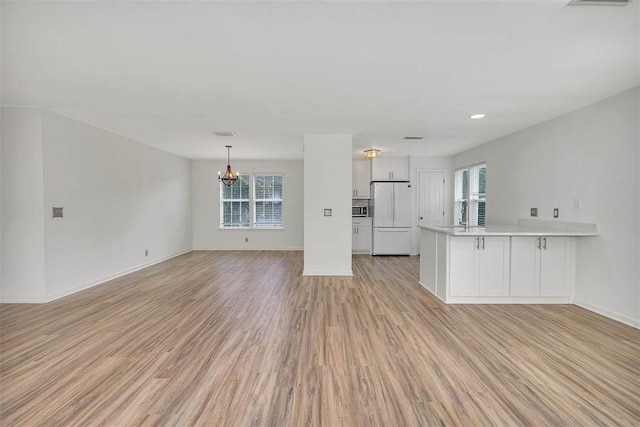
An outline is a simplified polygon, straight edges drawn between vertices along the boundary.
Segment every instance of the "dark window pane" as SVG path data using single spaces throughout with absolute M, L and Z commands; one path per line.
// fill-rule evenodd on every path
M 478 226 L 485 226 L 486 208 L 486 203 L 482 201 L 478 203 Z

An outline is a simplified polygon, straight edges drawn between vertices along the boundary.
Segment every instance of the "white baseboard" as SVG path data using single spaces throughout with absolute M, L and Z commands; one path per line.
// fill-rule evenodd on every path
M 173 254 L 151 260 L 119 271 L 75 286 L 64 290 L 49 294 L 47 294 L 45 302 L 50 302 L 89 288 L 93 287 L 114 279 L 151 266 L 181 255 L 191 252 L 193 249 L 186 249 Z
M 488 297 L 484 296 L 472 297 L 452 297 L 448 296 L 446 300 L 446 304 L 559 304 L 566 305 L 571 304 L 571 300 L 569 296 L 561 297 L 513 297 L 509 296 L 499 297 Z
M 243 247 L 218 247 L 207 246 L 203 247 L 194 247 L 193 250 L 196 251 L 303 251 L 304 247 L 291 247 L 275 248 L 253 247 L 241 246 Z
M 340 276 L 353 277 L 353 270 L 312 270 L 304 269 L 303 272 L 303 276 Z
M 640 319 L 633 319 L 633 318 L 615 313 L 598 306 L 582 301 L 574 300 L 574 304 L 578 306 L 601 315 L 606 317 L 639 329 L 640 329 Z
M 31 296 L 26 296 L 14 295 L 8 294 L 10 295 L 2 295 L 0 298 L 0 303 L 21 304 L 19 303 L 30 304 L 38 304 L 45 303 L 47 299 L 43 296 L 41 297 Z

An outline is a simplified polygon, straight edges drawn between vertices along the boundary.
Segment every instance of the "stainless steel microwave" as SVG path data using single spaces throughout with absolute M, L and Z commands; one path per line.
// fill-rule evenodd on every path
M 352 217 L 367 217 L 367 207 L 365 206 L 353 206 L 352 209 Z

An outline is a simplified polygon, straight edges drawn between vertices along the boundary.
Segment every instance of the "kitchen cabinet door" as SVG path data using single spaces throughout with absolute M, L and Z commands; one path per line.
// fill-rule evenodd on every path
M 392 176 L 393 180 L 398 181 L 409 181 L 409 161 L 408 157 L 392 157 L 391 160 L 391 166 Z
M 503 236 L 487 236 L 473 237 L 457 236 L 451 238 L 450 283 L 450 296 L 454 297 L 467 296 L 507 296 L 509 291 L 509 237 Z
M 450 284 L 449 295 L 454 297 L 465 296 L 477 296 L 477 282 L 476 277 L 478 269 L 476 257 L 476 237 L 458 236 L 450 238 L 449 280 Z
M 566 266 L 566 252 L 568 241 L 567 237 L 542 237 L 540 253 L 540 296 L 568 296 L 567 281 L 565 276 Z
M 538 237 L 524 236 L 511 238 L 511 268 L 510 295 L 519 297 L 540 295 L 540 251 L 538 248 Z
M 352 219 L 352 253 L 360 253 L 369 254 L 371 251 L 372 226 L 370 217 L 365 219 Z
M 536 237 L 518 236 L 511 239 L 511 274 L 510 295 L 522 297 L 546 297 L 569 296 L 570 292 L 567 275 L 568 251 L 570 247 L 570 238 L 564 237 Z
M 367 159 L 352 160 L 352 198 L 359 199 L 370 199 L 371 161 Z
M 478 237 L 479 240 L 476 246 L 477 268 L 477 279 L 478 283 L 477 287 L 479 296 L 505 296 L 509 295 L 509 266 L 510 247 L 509 237 L 505 236 L 488 236 L 486 237 Z
M 405 156 L 403 157 L 389 157 L 381 158 L 383 157 L 376 158 L 371 160 L 371 181 L 409 181 L 409 158 Z
M 371 160 L 371 177 L 372 181 L 392 181 L 392 165 L 391 158 L 376 158 Z

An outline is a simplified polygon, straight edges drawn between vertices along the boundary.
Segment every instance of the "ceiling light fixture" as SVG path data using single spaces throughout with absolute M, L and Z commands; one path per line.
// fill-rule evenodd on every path
M 234 175 L 230 166 L 230 155 L 229 153 L 232 146 L 228 145 L 226 146 L 228 153 L 228 159 L 227 164 L 226 171 L 224 175 L 221 175 L 219 171 L 218 174 L 218 180 L 227 186 L 231 186 L 237 179 L 237 174 Z
M 469 117 L 472 119 L 481 119 L 486 117 L 486 115 L 482 113 L 477 113 L 479 114 L 474 114 Z
M 380 150 L 371 148 L 363 151 L 366 158 L 372 159 L 379 156 L 380 154 Z

